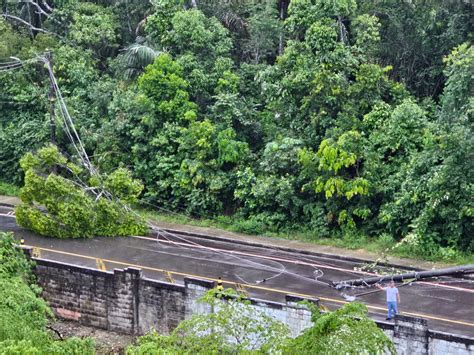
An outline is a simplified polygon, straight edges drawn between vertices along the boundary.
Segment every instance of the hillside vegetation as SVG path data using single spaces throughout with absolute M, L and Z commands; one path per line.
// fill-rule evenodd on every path
M 139 198 L 141 206 L 200 218 L 225 220 L 250 233 L 303 233 L 313 238 L 333 238 L 349 245 L 355 241 L 378 240 L 385 245 L 397 245 L 415 255 L 433 259 L 445 259 L 474 252 L 473 225 L 473 83 L 474 63 L 472 5 L 465 1 L 265 0 L 162 0 L 140 1 L 106 0 L 37 0 L 29 2 L 3 4 L 0 28 L 0 181 L 21 187 L 26 179 L 20 167 L 20 157 L 53 142 L 66 159 L 80 165 L 81 159 L 63 117 L 62 101 L 51 93 L 49 71 L 37 56 L 49 53 L 57 83 L 90 161 L 102 174 L 140 180 L 144 188 Z M 38 180 L 57 172 L 56 168 L 46 171 L 40 166 Z M 135 221 L 123 223 L 135 231 L 144 227 Z M 141 192 L 141 184 L 133 182 L 136 189 L 127 193 Z M 89 204 L 97 197 L 80 196 Z M 53 107 L 55 112 L 52 126 L 49 118 Z M 102 229 L 108 234 L 114 228 L 107 226 Z

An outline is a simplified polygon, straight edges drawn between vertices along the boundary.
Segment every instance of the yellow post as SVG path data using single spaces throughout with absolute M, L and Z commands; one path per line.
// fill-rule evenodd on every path
M 34 247 L 32 251 L 32 256 L 36 258 L 40 258 L 41 256 L 41 249 L 37 247 Z
M 175 281 L 173 277 L 171 272 L 167 271 L 166 270 L 165 274 L 168 282 L 171 283 L 175 283 Z
M 320 310 L 324 312 L 328 312 L 330 311 L 328 307 L 320 303 L 318 306 Z
M 97 268 L 102 271 L 107 271 L 106 266 L 103 260 L 99 258 L 97 258 L 96 261 Z
M 236 283 L 236 287 L 237 291 L 245 296 L 248 296 L 248 293 L 244 285 L 240 283 Z
M 216 289 L 219 291 L 223 291 L 224 287 L 223 289 L 223 282 L 221 278 L 222 277 L 219 277 L 217 283 Z

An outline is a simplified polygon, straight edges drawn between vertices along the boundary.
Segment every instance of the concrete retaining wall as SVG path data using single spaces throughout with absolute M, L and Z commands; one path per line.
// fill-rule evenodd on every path
M 58 317 L 74 320 L 85 325 L 130 334 L 142 334 L 153 328 L 162 334 L 167 334 L 183 320 L 196 313 L 209 313 L 213 311 L 210 306 L 196 301 L 215 285 L 211 281 L 187 278 L 183 285 L 174 284 L 143 278 L 141 270 L 133 268 L 108 272 L 42 259 L 35 259 L 36 263 L 35 273 L 39 284 L 42 288 L 44 297 Z M 393 340 L 399 354 L 474 354 L 474 339 L 429 330 L 426 320 L 400 316 L 392 323 L 378 322 L 379 327 Z M 288 295 L 284 304 L 255 299 L 251 300 L 252 306 L 261 311 L 288 325 L 293 336 L 297 336 L 303 330 L 311 325 L 311 312 L 305 307 L 298 303 L 304 299 Z M 311 302 L 319 302 L 313 298 Z
M 174 284 L 144 278 L 140 269 L 128 268 L 124 270 L 115 269 L 112 273 L 43 259 L 35 259 L 36 263 L 35 272 L 39 285 L 43 290 L 43 296 L 49 303 L 56 315 L 62 318 L 74 320 L 86 325 L 131 334 L 142 334 L 153 328 L 163 334 L 167 334 L 177 326 L 179 322 L 197 313 L 210 313 L 213 309 L 208 305 L 196 301 L 216 285 L 212 282 L 198 279 L 186 278 L 184 285 Z M 293 335 L 297 335 L 305 328 L 311 325 L 311 312 L 299 303 L 303 298 L 287 295 L 285 303 L 280 303 L 251 299 L 251 306 L 288 325 Z M 316 303 L 318 300 L 309 300 Z

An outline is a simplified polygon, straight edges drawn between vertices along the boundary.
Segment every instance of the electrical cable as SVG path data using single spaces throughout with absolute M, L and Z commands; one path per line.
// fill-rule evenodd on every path
M 279 272 L 279 270 L 256 262 L 239 257 L 234 254 L 230 253 L 224 253 L 217 249 L 203 246 L 197 243 L 191 242 L 173 233 L 163 230 L 156 226 L 151 225 L 152 228 L 156 228 L 161 231 L 181 240 L 183 240 L 202 247 L 213 251 L 217 253 L 228 255 L 232 256 L 238 260 L 257 265 L 271 271 Z M 305 281 L 309 281 L 314 282 L 328 286 L 330 285 L 330 283 L 316 280 L 285 270 L 281 273 L 300 279 L 304 279 Z
M 190 219 L 190 217 L 184 214 L 181 214 L 162 207 L 158 206 L 146 201 L 140 201 L 150 206 L 164 211 L 175 215 L 184 217 L 188 219 Z M 303 256 L 299 256 L 298 262 L 300 260 L 305 260 L 312 264 L 314 264 L 313 260 L 307 257 Z M 318 261 L 319 265 L 317 266 L 323 265 L 333 267 L 337 267 L 337 265 L 328 263 L 324 263 L 320 261 Z M 347 272 L 355 275 L 358 275 L 362 272 L 360 272 L 351 270 Z M 207 216 L 203 214 L 197 213 L 198 216 L 208 218 L 212 218 L 211 216 Z M 290 254 L 292 253 L 283 250 L 278 252 L 280 252 L 281 253 Z M 184 209 L 180 208 L 180 209 L 184 211 Z M 233 222 L 229 222 L 230 225 Z
M 338 267 L 332 267 L 319 264 L 313 264 L 314 267 L 319 267 L 331 269 L 343 272 L 354 274 L 359 274 L 375 276 L 380 276 L 380 281 L 381 279 L 386 276 L 383 276 L 379 274 L 371 272 L 354 270 L 346 269 Z M 456 290 L 463 291 L 471 292 L 471 290 L 447 285 L 436 285 L 436 286 L 448 288 Z M 419 283 L 428 285 L 433 283 L 431 283 L 423 281 L 416 281 Z M 354 287 L 354 286 L 346 284 L 345 283 L 344 287 Z M 159 207 L 152 204 L 147 202 L 147 204 L 156 207 Z M 149 220 L 148 221 L 149 223 L 153 223 Z

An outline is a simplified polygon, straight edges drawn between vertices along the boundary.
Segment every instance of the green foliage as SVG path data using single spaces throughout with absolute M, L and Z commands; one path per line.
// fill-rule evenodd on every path
M 367 353 L 395 353 L 394 346 L 388 337 L 377 327 L 376 323 L 367 317 L 367 307 L 358 303 L 347 304 L 336 311 L 323 314 L 314 305 L 307 303 L 313 314 L 313 325 L 294 339 L 289 337 L 289 332 L 286 326 L 261 312 L 256 311 L 250 303 L 229 288 L 223 291 L 211 290 L 201 300 L 209 305 L 212 313 L 195 315 L 188 320 L 182 321 L 169 336 L 160 335 L 154 330 L 138 339 L 137 345 L 128 347 L 127 354 L 167 354 L 176 353 L 193 354 L 246 353 L 266 354 L 271 353 L 296 354 L 337 354 L 341 352 L 350 354 Z
M 409 89 L 419 97 L 431 96 L 436 99 L 442 93 L 445 77 L 443 73 L 443 57 L 449 54 L 452 49 L 463 42 L 472 41 L 472 25 L 469 21 L 473 14 L 472 4 L 460 1 L 449 2 L 435 1 L 430 3 L 415 1 L 411 2 L 403 1 L 382 1 L 376 2 L 358 1 L 359 7 L 357 13 L 362 14 L 376 14 L 381 24 L 381 38 L 378 55 L 379 60 L 382 65 L 391 65 L 394 69 L 392 76 L 405 83 Z
M 289 331 L 285 325 L 251 306 L 250 301 L 244 299 L 230 289 L 224 291 L 210 290 L 200 301 L 205 303 L 215 311 L 209 314 L 195 314 L 188 320 L 182 321 L 174 331 L 168 336 L 160 336 L 154 330 L 139 339 L 137 346 L 132 346 L 127 349 L 127 354 L 167 354 L 171 353 L 198 354 L 239 353 L 247 352 L 264 353 L 271 353 L 278 352 L 287 341 Z
M 1 233 L 0 244 L 0 278 L 5 278 L 18 277 L 27 281 L 31 279 L 31 269 L 32 265 L 24 256 L 22 250 L 16 247 L 15 241 L 10 233 Z
M 172 29 L 167 33 L 163 35 L 160 42 L 166 47 L 170 45 L 174 52 L 182 54 L 187 53 L 191 53 L 203 57 L 207 60 L 221 56 L 226 56 L 229 52 L 232 44 L 227 31 L 215 18 L 207 18 L 203 13 L 198 10 L 188 10 L 186 11 L 177 11 L 171 20 L 171 25 Z
M 69 30 L 69 38 L 74 42 L 80 45 L 97 50 L 103 49 L 103 47 L 108 47 L 113 46 L 117 38 L 117 29 L 118 25 L 117 20 L 111 10 L 90 2 L 79 2 L 74 8 L 72 18 L 73 21 Z
M 381 26 L 379 20 L 376 16 L 367 14 L 363 14 L 356 17 L 353 22 L 355 35 L 355 41 L 354 46 L 363 54 L 370 58 L 375 58 L 379 51 L 380 39 L 381 41 L 380 32 L 380 28 Z
M 0 232 L 0 354 L 42 354 L 46 353 L 69 354 L 94 354 L 94 343 L 89 339 L 80 339 L 72 338 L 65 341 L 53 341 L 52 335 L 46 331 L 46 326 L 52 313 L 44 300 L 39 297 L 40 289 L 34 284 L 28 285 L 32 282 L 31 265 L 10 234 Z
M 455 256 L 458 249 L 472 253 L 472 189 L 470 165 L 472 150 L 472 6 L 465 1 L 449 2 L 331 0 L 265 0 L 219 1 L 215 0 L 91 1 L 68 0 L 47 3 L 54 9 L 48 18 L 31 11 L 31 4 L 5 3 L 4 10 L 52 34 L 31 30 L 23 23 L 6 18 L 0 19 L 0 174 L 2 181 L 20 186 L 24 181 L 55 194 L 68 190 L 67 199 L 58 199 L 62 218 L 71 211 L 74 231 L 85 227 L 80 221 L 92 218 L 91 211 L 132 224 L 120 208 L 112 210 L 106 199 L 92 200 L 106 186 L 127 203 L 141 202 L 207 219 L 219 216 L 234 221 L 239 228 L 253 233 L 290 234 L 289 230 L 333 238 L 335 244 L 353 247 L 365 241 L 377 243 L 377 236 L 386 232 L 395 243 L 405 240 L 397 248 L 430 258 Z M 29 151 L 36 151 L 50 140 L 49 80 L 42 64 L 30 62 L 16 70 L 5 69 L 12 56 L 25 60 L 51 50 L 55 74 L 69 110 L 92 162 L 110 177 L 92 178 L 82 171 L 77 176 L 63 167 L 57 174 L 24 174 L 18 162 Z M 29 225 L 63 235 L 56 224 L 33 206 L 23 206 L 19 216 Z M 75 156 L 56 105 L 56 144 L 66 156 Z M 94 190 L 81 195 L 74 192 L 81 179 Z M 144 195 L 138 195 L 139 185 L 125 183 L 133 177 L 144 181 Z M 101 233 L 111 234 L 109 227 L 100 225 Z M 55 207 L 50 200 L 48 214 Z
M 376 323 L 367 317 L 367 309 L 365 305 L 358 303 L 350 303 L 335 311 L 320 315 L 319 310 L 313 310 L 313 326 L 305 331 L 299 336 L 290 342 L 284 352 L 288 354 L 298 353 L 301 354 L 358 354 L 362 353 L 379 354 L 388 352 L 394 354 L 396 350 L 389 338 L 377 327 Z
M 189 96 L 187 89 L 189 85 L 182 77 L 182 68 L 167 54 L 162 54 L 157 57 L 152 65 L 146 67 L 145 72 L 139 79 L 138 83 L 141 90 L 149 99 L 153 108 L 156 112 L 156 120 L 149 122 L 144 122 L 154 128 L 156 126 L 160 127 L 164 122 L 185 121 L 193 120 L 196 115 L 196 105 L 189 101 Z
M 27 39 L 23 37 L 19 34 L 13 31 L 12 27 L 7 23 L 5 19 L 1 18 L 0 21 L 0 31 L 2 34 L 2 39 L 0 42 L 0 58 L 8 58 L 13 55 L 14 55 L 20 50 L 24 43 Z
M 0 195 L 7 196 L 18 196 L 19 194 L 19 189 L 17 186 L 4 182 L 0 181 Z
M 322 18 L 341 17 L 345 17 L 351 15 L 357 8 L 357 0 L 337 0 L 333 1 L 317 0 L 292 0 L 288 10 L 290 16 L 287 20 L 287 25 L 291 34 L 298 37 L 304 34 L 313 23 Z
M 68 161 L 58 150 L 56 146 L 48 146 L 41 149 L 35 154 L 29 153 L 22 158 L 21 163 L 22 168 L 25 172 L 25 185 L 20 192 L 22 203 L 16 209 L 16 216 L 18 224 L 42 235 L 61 238 L 78 238 L 98 236 L 122 236 L 140 234 L 146 231 L 145 223 L 120 202 L 120 198 L 125 202 L 134 202 L 140 193 L 143 187 L 139 182 L 133 180 L 129 172 L 124 169 L 119 169 L 106 177 L 102 184 L 101 177 L 95 176 L 90 177 L 91 188 L 84 184 L 83 180 L 86 176 L 80 167 Z M 97 195 L 91 195 L 87 190 L 94 191 Z
M 134 132 L 135 171 L 142 175 L 147 187 L 146 196 L 155 202 L 160 201 L 174 205 L 186 202 L 188 211 L 201 213 L 207 210 L 214 211 L 223 210 L 220 196 L 229 194 L 231 190 L 230 174 L 236 165 L 244 158 L 248 151 L 247 145 L 237 140 L 235 132 L 232 128 L 219 127 L 208 119 L 198 121 L 196 105 L 189 100 L 188 89 L 190 84 L 181 77 L 182 67 L 167 54 L 159 55 L 153 64 L 146 68 L 145 72 L 139 79 L 139 87 L 150 104 L 152 113 L 144 117 Z
M 12 340 L 19 341 L 25 339 L 35 339 L 35 343 L 42 347 L 48 342 L 48 335 L 44 331 L 47 321 L 47 317 L 52 315 L 45 301 L 40 298 L 20 277 L 14 276 L 9 278 L 3 277 L 0 278 L 0 295 L 1 299 L 0 304 L 0 345 L 3 341 Z
M 445 75 L 447 80 L 441 100 L 443 121 L 449 123 L 449 119 L 462 117 L 469 110 L 468 114 L 472 115 L 473 101 L 473 85 L 474 57 L 474 46 L 467 43 L 464 43 L 453 49 L 449 56 L 443 58 L 446 65 Z
M 279 16 L 277 8 L 275 6 L 275 1 L 258 1 L 249 9 L 251 14 L 248 20 L 248 28 L 249 38 L 244 41 L 244 51 L 253 63 L 257 64 L 264 60 L 273 57 L 279 45 L 280 38 L 282 35 L 282 26 L 278 18 Z

